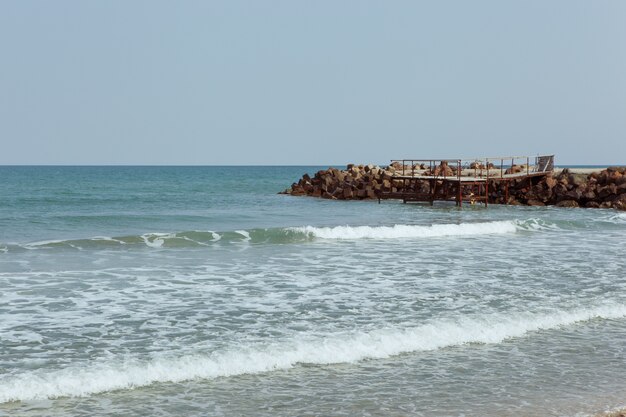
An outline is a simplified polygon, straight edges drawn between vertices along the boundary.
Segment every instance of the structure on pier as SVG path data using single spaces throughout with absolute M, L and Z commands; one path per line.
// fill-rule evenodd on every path
M 510 182 L 516 180 L 544 176 L 553 171 L 554 167 L 554 155 L 545 155 L 536 157 L 520 156 L 481 158 L 468 160 L 456 159 L 432 159 L 428 160 L 414 159 L 392 160 L 390 165 L 396 169 L 391 183 L 396 185 L 390 191 L 379 193 L 379 199 L 400 199 L 404 202 L 428 202 L 432 205 L 436 201 L 455 201 L 457 206 L 461 207 L 464 201 L 473 204 L 477 202 L 481 202 L 488 206 L 489 188 L 490 182 L 504 182 L 506 196 L 504 200 L 508 202 L 508 190 Z

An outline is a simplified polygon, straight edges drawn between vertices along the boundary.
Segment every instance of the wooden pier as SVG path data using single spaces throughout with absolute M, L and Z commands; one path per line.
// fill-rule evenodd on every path
M 489 182 L 504 182 L 505 190 L 505 201 L 508 201 L 508 190 L 510 181 L 544 176 L 553 171 L 554 167 L 554 154 L 533 157 L 523 156 L 517 156 L 482 158 L 468 160 L 456 159 L 414 159 L 392 160 L 390 166 L 395 167 L 395 173 L 392 179 L 392 184 L 400 185 L 387 192 L 379 193 L 379 200 L 384 199 L 399 199 L 405 202 L 427 202 L 432 205 L 435 201 L 455 201 L 457 206 L 462 207 L 463 201 L 471 204 L 482 203 L 487 207 L 489 199 Z

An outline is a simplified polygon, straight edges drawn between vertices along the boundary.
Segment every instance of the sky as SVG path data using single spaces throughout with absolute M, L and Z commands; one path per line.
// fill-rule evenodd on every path
M 0 164 L 335 165 L 350 163 L 388 163 L 390 159 L 467 158 L 490 156 L 556 154 L 556 164 L 626 164 L 626 0 L 458 1 L 270 0 L 178 1 L 66 1 L 0 0 Z

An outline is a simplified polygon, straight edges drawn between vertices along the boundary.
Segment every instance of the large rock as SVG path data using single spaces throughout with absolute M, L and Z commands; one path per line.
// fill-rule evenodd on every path
M 587 180 L 587 175 L 585 174 L 569 174 L 568 179 L 568 183 L 573 185 L 576 187 L 582 186 L 582 185 L 586 184 Z
M 608 198 L 612 195 L 618 194 L 617 193 L 617 186 L 614 184 L 608 184 L 606 185 L 598 188 L 598 197 L 603 200 L 604 200 Z
M 557 184 L 557 180 L 551 176 L 547 177 L 546 176 L 545 183 L 549 189 L 550 189 L 554 188 Z
M 505 174 L 516 174 L 525 171 L 525 168 L 519 165 L 513 165 L 505 171 Z
M 452 176 L 454 175 L 454 171 L 450 168 L 447 162 L 443 161 L 441 164 L 436 167 L 433 173 L 434 176 L 446 176 L 444 177 Z
M 559 202 L 555 205 L 558 207 L 572 208 L 576 208 L 580 206 L 579 205 L 577 201 L 573 200 L 564 200 Z
M 541 201 L 533 199 L 531 199 L 527 201 L 527 205 L 532 206 L 545 206 L 545 204 Z
M 580 191 L 576 189 L 576 190 L 573 189 L 564 194 L 565 200 L 579 201 L 581 199 L 582 193 Z
M 615 209 L 626 211 L 626 194 L 620 194 L 612 203 L 612 207 L 617 208 Z
M 582 198 L 586 200 L 595 200 L 597 196 L 594 191 L 590 190 L 582 194 Z

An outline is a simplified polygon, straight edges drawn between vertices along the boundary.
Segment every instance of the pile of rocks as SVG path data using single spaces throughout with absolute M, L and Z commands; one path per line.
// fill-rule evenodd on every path
M 306 174 L 296 183 L 282 193 L 298 196 L 305 195 L 330 199 L 377 199 L 380 192 L 391 191 L 398 191 L 397 187 L 401 185 L 401 181 L 393 181 L 392 179 L 396 171 L 395 167 L 389 166 L 384 168 L 374 165 L 358 165 L 349 164 L 345 170 L 340 170 L 336 168 L 330 168 L 319 171 L 312 178 Z
M 626 210 L 626 167 L 612 167 L 589 175 L 573 173 L 566 169 L 555 175 L 549 174 L 542 177 L 530 177 L 517 179 L 510 182 L 508 192 L 503 181 L 489 181 L 489 201 L 493 203 L 536 206 L 553 205 L 564 207 L 613 208 Z M 423 174 L 429 174 L 431 169 L 423 165 L 403 166 L 397 162 L 389 166 L 382 167 L 375 165 L 357 165 L 351 164 L 344 170 L 333 168 L 319 171 L 312 177 L 306 174 L 296 183 L 281 193 L 297 196 L 310 196 L 331 199 L 349 200 L 360 199 L 377 199 L 381 193 L 415 192 L 418 187 L 420 192 L 428 192 L 428 181 L 406 182 L 393 177 L 398 174 L 413 172 Z M 455 167 L 446 166 L 433 167 L 437 175 L 452 176 L 456 174 Z M 515 166 L 510 172 L 522 172 L 526 170 L 525 166 Z
M 626 210 L 626 167 L 610 167 L 605 170 L 587 175 L 573 173 L 565 169 L 555 176 L 549 175 L 534 183 L 528 179 L 520 181 L 513 186 L 509 192 L 509 204 L 521 204 L 534 206 L 553 205 L 564 207 L 612 208 Z M 495 202 L 504 203 L 501 195 L 491 195 Z M 494 189 L 499 193 L 501 186 Z

